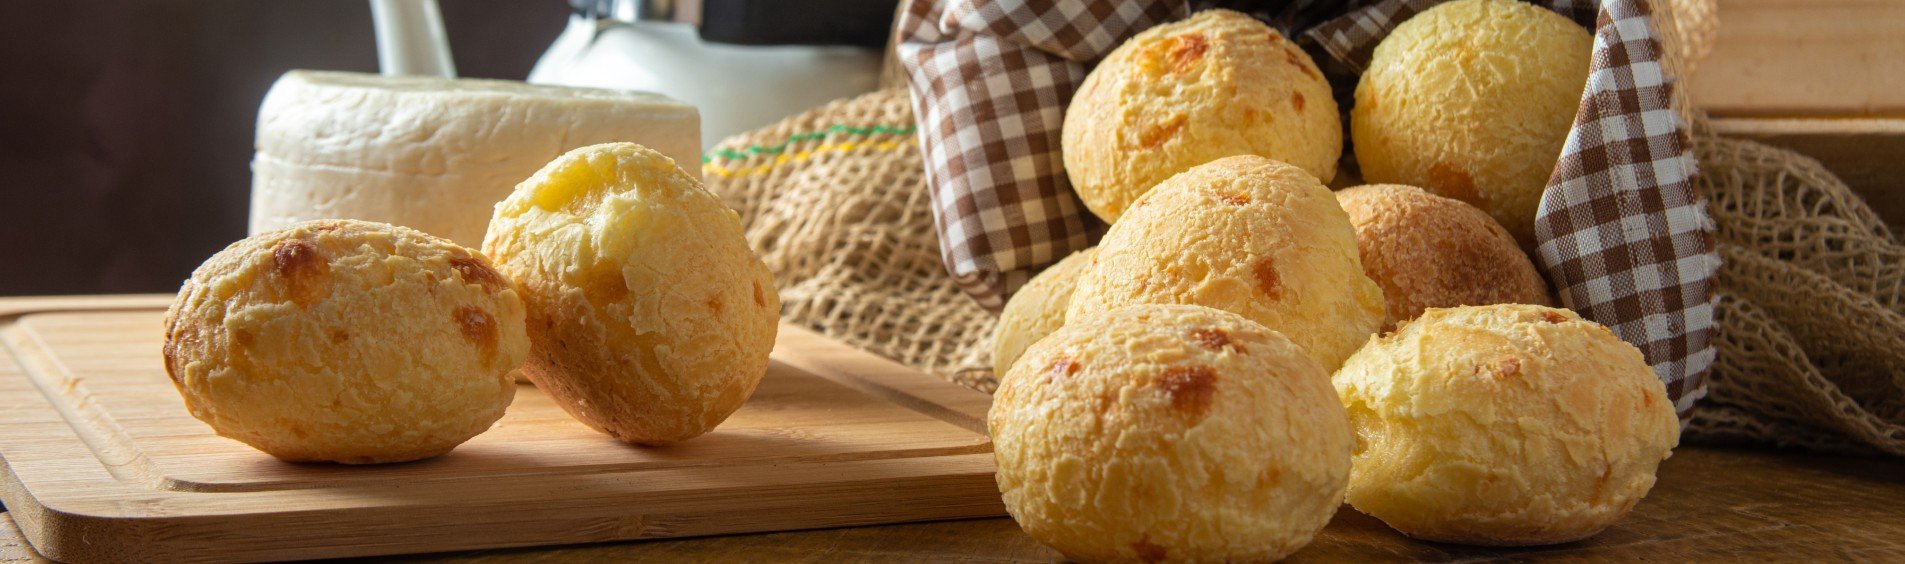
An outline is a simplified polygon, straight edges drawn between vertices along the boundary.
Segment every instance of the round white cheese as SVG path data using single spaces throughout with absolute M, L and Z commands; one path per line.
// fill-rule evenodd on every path
M 510 81 L 386 76 L 342 72 L 291 71 L 274 83 L 259 111 L 254 159 L 250 230 L 254 234 L 313 219 L 339 218 L 378 221 L 411 227 L 473 248 L 481 245 L 494 204 L 548 162 L 574 148 L 608 142 L 631 141 L 666 155 L 692 177 L 700 178 L 699 117 L 695 108 L 656 93 L 533 85 Z

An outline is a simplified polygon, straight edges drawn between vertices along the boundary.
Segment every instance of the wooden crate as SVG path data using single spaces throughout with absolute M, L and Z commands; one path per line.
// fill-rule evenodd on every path
M 1905 226 L 1905 85 L 1905 0 L 1718 0 L 1720 30 L 1712 52 L 1688 82 L 1695 103 L 1711 115 L 1715 132 L 1787 148 L 1818 159 L 1867 200 L 1893 227 Z

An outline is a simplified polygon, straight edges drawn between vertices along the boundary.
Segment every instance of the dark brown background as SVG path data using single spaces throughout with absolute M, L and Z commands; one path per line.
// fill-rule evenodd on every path
M 0 3 L 0 295 L 170 292 L 200 261 L 245 234 L 256 107 L 273 80 L 288 69 L 303 68 L 376 72 L 376 54 L 368 4 L 362 0 L 201 0 L 89 1 L 17 0 Z M 462 76 L 521 79 L 564 25 L 569 7 L 561 0 L 439 0 L 458 70 Z

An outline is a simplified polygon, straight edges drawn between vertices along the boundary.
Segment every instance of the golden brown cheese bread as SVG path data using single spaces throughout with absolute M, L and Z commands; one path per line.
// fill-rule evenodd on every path
M 1365 182 L 1413 185 L 1475 205 L 1504 225 L 1526 249 L 1533 249 L 1533 222 L 1539 199 L 1560 155 L 1586 83 L 1592 39 L 1587 31 L 1567 18 L 1543 8 L 1515 0 L 1458 0 L 1431 7 L 1400 24 L 1379 44 L 1356 89 L 1350 124 L 1354 150 Z
M 528 309 L 528 331 L 534 348 L 523 373 L 579 420 L 626 442 L 663 445 L 692 438 L 712 430 L 742 405 L 764 375 L 777 330 L 780 303 L 771 273 L 746 244 L 738 215 L 665 156 L 630 142 L 576 148 L 548 164 L 497 205 L 483 246 L 502 272 L 518 283 Z
M 165 319 L 164 364 L 192 414 L 221 434 L 288 461 L 330 461 L 355 464 L 408 461 L 442 454 L 485 430 L 502 416 L 517 387 L 511 375 L 528 353 L 524 307 L 515 290 L 481 255 L 437 237 L 403 227 L 353 220 L 318 220 L 248 237 L 211 256 L 185 283 Z
M 1000 489 L 1009 512 L 1032 537 L 1079 561 L 1270 561 L 1287 555 L 1306 545 L 1341 506 L 1353 439 L 1342 407 L 1332 393 L 1327 373 L 1284 336 L 1238 315 L 1199 306 L 1142 304 L 1076 320 L 1032 346 L 1003 378 L 988 415 Z
M 1112 51 L 1083 81 L 1064 114 L 1061 146 L 1065 170 L 1075 190 L 1093 213 L 1109 222 L 1117 221 L 1132 202 L 1159 182 L 1194 166 L 1231 155 L 1256 154 L 1291 163 L 1328 182 L 1334 175 L 1342 147 L 1342 124 L 1330 87 L 1308 55 L 1275 30 L 1246 15 L 1228 10 L 1205 10 L 1181 21 L 1160 25 L 1139 33 Z
M 1064 325 L 1065 314 L 1078 277 L 1091 262 L 1091 257 L 1095 247 L 1074 253 L 1035 276 L 1008 301 L 1000 315 L 993 337 L 993 352 L 994 374 L 1002 376 L 1027 347 Z
M 1364 273 L 1349 220 L 1331 192 L 1301 168 L 1253 155 L 1229 157 L 1201 165 L 1167 180 L 1139 200 L 1120 222 L 1112 226 L 1098 247 L 1093 265 L 1081 276 L 1067 312 L 1070 320 L 1128 305 L 1147 303 L 1197 304 L 1234 312 L 1285 334 L 1327 369 L 1334 369 L 1381 326 L 1385 313 L 1381 289 Z
M 1384 331 L 1419 315 L 1427 308 L 1506 303 L 1553 305 L 1546 282 L 1509 233 L 1485 213 L 1461 201 L 1434 195 L 1415 187 L 1398 185 L 1364 185 L 1336 192 L 1337 199 L 1354 226 L 1362 263 L 1367 274 L 1382 288 L 1387 307 Z
M 1347 499 L 1355 508 L 1416 539 L 1482 545 L 1526 545 L 1568 542 L 1594 535 L 1627 513 L 1654 485 L 1657 466 L 1678 442 L 1679 422 L 1664 387 L 1636 349 L 1604 328 L 1567 310 L 1528 305 L 1495 305 L 1429 310 L 1392 335 L 1373 340 L 1334 375 L 1334 384 L 1348 411 L 1358 439 Z

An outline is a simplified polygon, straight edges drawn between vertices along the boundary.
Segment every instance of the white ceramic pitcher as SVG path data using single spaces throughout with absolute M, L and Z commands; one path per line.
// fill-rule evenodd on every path
M 533 83 L 610 88 L 658 92 L 696 106 L 701 114 L 704 149 L 729 136 L 752 130 L 833 100 L 869 92 L 877 86 L 881 58 L 876 50 L 844 46 L 744 46 L 705 42 L 690 24 L 674 22 L 654 11 L 671 3 L 652 0 L 576 0 L 569 24 L 532 70 L 527 80 Z M 372 0 L 383 74 L 424 74 L 450 77 L 455 73 L 435 0 Z

